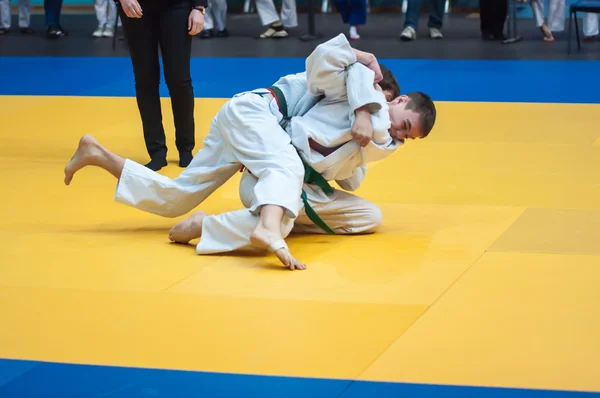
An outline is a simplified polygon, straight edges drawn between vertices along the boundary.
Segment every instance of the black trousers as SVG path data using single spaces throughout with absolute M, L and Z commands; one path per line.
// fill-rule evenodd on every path
M 508 11 L 508 4 L 507 0 L 479 0 L 480 8 L 481 32 L 484 34 L 490 34 L 496 36 L 501 36 L 503 33 Z
M 143 18 L 128 18 L 119 5 L 118 10 L 129 47 L 135 80 L 136 98 L 142 122 L 145 142 L 149 154 L 152 159 L 166 159 L 167 149 L 163 125 L 159 91 L 160 74 L 159 55 L 159 46 L 162 56 L 165 80 L 171 98 L 176 136 L 176 145 L 179 152 L 191 152 L 195 145 L 194 96 L 190 68 L 192 36 L 188 35 L 188 19 L 192 6 L 191 0 L 177 1 L 139 1 L 143 12 Z

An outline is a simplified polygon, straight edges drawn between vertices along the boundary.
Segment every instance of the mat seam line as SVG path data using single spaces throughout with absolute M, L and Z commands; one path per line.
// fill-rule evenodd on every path
M 487 249 L 486 249 L 451 283 L 423 312 L 394 340 L 370 363 L 362 370 L 360 374 L 364 373 L 367 370 L 394 344 L 408 331 L 433 307 L 437 304 L 440 299 L 454 286 L 457 282 L 463 278 L 466 273 L 470 271 L 481 258 L 487 253 Z M 342 398 L 343 396 L 349 389 L 357 380 L 353 379 L 350 383 L 338 396 L 338 398 Z

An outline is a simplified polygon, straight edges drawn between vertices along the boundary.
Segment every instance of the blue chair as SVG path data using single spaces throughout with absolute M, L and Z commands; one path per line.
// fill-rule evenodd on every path
M 571 30 L 572 22 L 574 19 L 575 23 L 576 34 L 578 49 L 581 49 L 579 32 L 579 28 L 577 18 L 577 12 L 592 13 L 600 13 L 600 0 L 580 0 L 582 1 L 577 1 L 571 4 L 569 8 L 569 14 L 568 37 L 568 52 L 570 55 L 571 45 Z

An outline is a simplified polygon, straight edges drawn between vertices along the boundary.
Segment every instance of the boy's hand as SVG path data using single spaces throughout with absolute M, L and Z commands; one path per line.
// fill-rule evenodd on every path
M 380 67 L 376 58 L 374 58 L 370 63 L 365 65 L 375 73 L 374 81 L 375 85 L 383 80 L 383 75 L 381 71 Z
M 353 49 L 357 59 L 357 62 L 362 64 L 366 66 L 370 69 L 375 73 L 374 82 L 376 84 L 383 80 L 383 75 L 381 69 L 375 56 L 371 53 L 370 53 L 355 49 Z
M 356 112 L 356 118 L 352 126 L 351 130 L 351 134 L 354 139 L 363 147 L 367 146 L 372 139 L 374 133 L 371 121 L 370 113 L 367 110 L 359 109 Z

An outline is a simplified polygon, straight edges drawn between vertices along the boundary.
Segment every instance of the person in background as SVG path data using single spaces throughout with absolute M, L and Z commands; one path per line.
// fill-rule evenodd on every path
M 421 5 L 422 4 L 421 0 L 407 0 L 407 8 L 403 30 L 400 36 L 401 40 L 406 41 L 411 41 L 416 39 Z M 428 26 L 429 30 L 429 35 L 431 39 L 442 39 L 443 37 L 441 30 L 443 23 L 444 11 L 446 0 L 430 0 L 430 13 Z
M 358 26 L 366 24 L 367 14 L 367 0 L 336 0 L 335 3 L 337 9 L 340 13 L 344 24 L 349 24 L 349 40 L 359 40 L 360 36 L 358 32 Z
M 550 42 L 555 40 L 554 39 L 552 32 L 560 32 L 564 31 L 565 19 L 565 9 L 566 7 L 565 0 L 549 0 L 548 24 L 545 23 L 544 18 L 544 0 L 530 0 L 530 3 L 536 23 L 544 35 L 544 41 Z
M 145 144 L 151 160 L 145 166 L 152 170 L 157 171 L 167 165 L 167 152 L 166 139 L 162 121 L 161 101 L 159 91 L 160 74 L 159 53 L 160 47 L 164 68 L 165 80 L 169 91 L 174 119 L 177 148 L 179 152 L 179 167 L 187 167 L 193 158 L 192 151 L 195 145 L 194 94 L 190 70 L 192 41 L 192 37 L 203 29 L 207 0 L 169 0 L 165 1 L 145 0 L 120 0 L 117 6 L 128 45 L 135 79 L 136 98 L 142 122 Z
M 263 26 L 268 26 L 267 30 L 258 36 L 261 39 L 272 38 L 276 39 L 289 37 L 286 28 L 292 28 L 297 27 L 298 23 L 297 18 L 297 10 L 295 0 L 282 0 L 281 11 L 281 19 L 276 10 L 273 0 L 255 0 L 258 15 Z
M 481 23 L 480 27 L 483 40 L 490 40 L 494 41 L 499 40 L 503 40 L 506 38 L 504 34 L 504 27 L 508 12 L 508 5 L 507 0 L 479 0 L 480 10 L 480 19 Z
M 599 34 L 599 22 L 598 18 L 599 18 L 598 14 L 594 13 L 585 13 L 583 19 L 583 35 L 584 33 L 583 41 L 594 41 L 595 37 Z
M 30 26 L 31 15 L 30 8 L 30 4 L 29 0 L 18 0 L 19 29 L 20 33 L 29 35 L 34 33 Z M 0 36 L 9 33 L 11 29 L 11 0 L 0 0 Z
M 198 35 L 200 39 L 207 39 L 215 37 L 221 38 L 230 36 L 226 28 L 227 14 L 227 0 L 209 0 L 208 3 L 207 13 L 205 15 L 205 22 L 203 31 Z
M 64 30 L 60 24 L 60 16 L 63 4 L 63 0 L 44 0 L 44 5 L 46 28 L 47 26 L 46 34 L 47 38 L 52 39 L 61 38 L 67 36 L 68 32 Z
M 21 34 L 32 34 L 35 32 L 30 27 L 31 14 L 30 11 L 30 4 L 29 0 L 18 0 L 19 30 Z M 0 0 L 0 36 L 9 33 L 11 29 L 11 0 Z
M 114 33 L 114 25 L 116 22 L 117 13 L 116 8 L 116 3 L 112 0 L 94 0 L 94 3 L 98 25 L 97 29 L 93 33 L 93 37 L 97 38 L 102 37 L 112 37 Z

